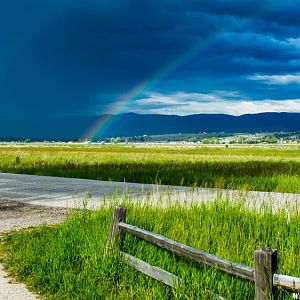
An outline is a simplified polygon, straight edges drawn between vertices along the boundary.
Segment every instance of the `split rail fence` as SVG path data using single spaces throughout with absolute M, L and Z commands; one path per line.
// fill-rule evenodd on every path
M 277 274 L 277 250 L 268 247 L 258 248 L 254 251 L 254 267 L 245 266 L 193 248 L 167 238 L 161 235 L 150 232 L 126 223 L 126 207 L 120 206 L 115 206 L 113 213 L 108 237 L 107 248 L 107 252 L 118 242 L 121 249 L 124 236 L 126 232 L 162 248 L 197 262 L 206 264 L 211 267 L 253 282 L 255 283 L 255 298 L 259 300 L 276 299 L 276 287 L 280 286 L 295 292 L 300 292 L 300 278 L 279 274 Z M 121 251 L 121 256 L 127 263 L 143 273 L 171 287 L 179 286 L 182 280 L 173 274 L 162 269 L 151 265 L 126 253 Z

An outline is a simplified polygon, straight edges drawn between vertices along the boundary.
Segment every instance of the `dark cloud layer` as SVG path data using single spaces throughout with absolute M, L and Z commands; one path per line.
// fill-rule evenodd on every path
M 271 85 L 252 76 L 259 74 L 270 75 L 300 74 L 300 44 L 299 25 L 300 1 L 239 1 L 155 0 L 149 1 L 133 0 L 129 1 L 63 0 L 26 0 L 7 0 L 0 3 L 0 99 L 1 103 L 0 118 L 19 118 L 23 116 L 56 116 L 93 114 L 100 113 L 120 95 L 145 80 L 152 78 L 168 65 L 175 65 L 161 80 L 148 88 L 153 92 L 170 94 L 180 91 L 209 94 L 216 90 L 234 91 L 253 101 L 264 99 L 300 99 L 299 84 L 294 82 L 284 85 Z M 174 64 L 181 56 L 185 57 L 180 64 Z

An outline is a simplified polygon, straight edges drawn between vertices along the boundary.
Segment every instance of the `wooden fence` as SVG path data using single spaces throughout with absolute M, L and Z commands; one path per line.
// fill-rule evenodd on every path
M 177 242 L 157 234 L 147 231 L 126 223 L 126 208 L 122 206 L 115 206 L 113 213 L 109 233 L 107 245 L 107 251 L 113 247 L 116 241 L 122 249 L 122 243 L 126 232 L 162 248 L 190 259 L 197 262 L 203 263 L 213 268 L 221 270 L 225 272 L 254 282 L 256 299 L 259 300 L 276 299 L 276 286 L 283 287 L 292 291 L 300 291 L 300 278 L 285 275 L 277 274 L 277 250 L 267 247 L 259 248 L 254 251 L 254 267 L 245 266 L 193 248 Z M 151 277 L 162 282 L 171 287 L 180 285 L 181 279 L 174 275 L 160 268 L 151 265 L 128 254 L 121 251 L 121 255 L 126 262 L 138 270 Z

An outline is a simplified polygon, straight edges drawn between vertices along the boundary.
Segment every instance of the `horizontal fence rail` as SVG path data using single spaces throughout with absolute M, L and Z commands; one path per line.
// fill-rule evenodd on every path
M 197 249 L 191 247 L 162 236 L 126 223 L 126 207 L 115 207 L 112 218 L 107 245 L 107 251 L 111 248 L 116 241 L 118 241 L 120 249 L 126 232 L 162 248 L 190 259 L 196 261 L 225 272 L 255 283 L 255 292 L 257 300 L 276 299 L 277 290 L 275 288 L 279 286 L 294 291 L 300 291 L 300 278 L 276 273 L 277 265 L 277 250 L 266 247 L 256 249 L 254 253 L 254 268 L 236 263 Z M 120 253 L 123 260 L 136 269 L 141 272 L 172 287 L 180 285 L 182 281 L 179 277 L 160 268 L 151 265 L 126 253 L 121 251 Z M 214 299 L 225 299 L 215 294 L 214 294 Z
M 273 274 L 273 283 L 274 285 L 279 286 L 293 290 L 300 290 L 300 278 L 290 276 L 286 275 L 278 274 L 274 273 L 276 274 Z
M 160 247 L 171 251 L 198 262 L 204 263 L 210 266 L 221 270 L 231 274 L 236 275 L 242 278 L 254 281 L 254 268 L 249 267 L 235 263 L 230 261 L 202 251 L 193 248 L 156 234 L 150 232 L 128 224 L 121 222 L 118 227 L 135 236 L 145 240 Z
M 181 255 L 196 261 L 204 263 L 210 266 L 226 272 L 248 280 L 255 281 L 254 268 L 239 264 L 202 251 L 196 249 L 177 242 L 167 238 L 161 235 L 157 234 L 144 230 L 132 225 L 120 222 L 118 227 L 133 235 L 147 241 L 160 247 Z M 294 290 L 300 290 L 300 278 L 275 273 L 273 276 L 273 284 L 275 285 Z
M 126 253 L 121 251 L 121 255 L 124 260 L 130 265 L 135 268 L 139 271 L 157 280 L 162 282 L 167 285 L 171 287 L 175 287 L 180 285 L 183 281 L 175 275 L 166 271 L 162 269 L 151 265 L 137 258 Z

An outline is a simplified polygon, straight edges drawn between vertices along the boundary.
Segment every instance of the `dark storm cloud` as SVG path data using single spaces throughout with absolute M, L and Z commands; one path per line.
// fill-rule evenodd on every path
M 218 0 L 214 1 L 206 0 L 199 1 L 195 0 L 191 0 L 189 3 L 189 8 L 208 12 L 212 14 L 217 14 L 221 16 L 226 15 L 230 15 L 235 16 L 241 18 L 245 18 L 254 20 L 258 19 L 265 20 L 279 24 L 296 26 L 300 24 L 299 13 L 299 9 L 300 1 L 298 0 L 275 1 L 271 0 L 243 0 L 245 1 L 235 0 L 228 1 L 226 0 Z
M 287 95 L 300 98 L 296 85 L 292 84 L 285 87 L 267 87 L 266 82 L 249 80 L 252 74 L 294 74 L 300 72 L 300 52 L 298 28 L 300 24 L 299 13 L 300 1 L 198 1 L 191 0 L 181 1 L 168 0 L 138 1 L 54 0 L 50 1 L 32 0 L 25 1 L 9 0 L 0 3 L 0 96 L 1 106 L 0 117 L 10 117 L 26 115 L 77 115 L 98 113 L 111 103 L 122 93 L 127 91 L 140 82 L 154 77 L 166 66 L 170 65 L 185 53 L 194 53 L 162 78 L 153 88 L 159 93 L 180 91 L 208 93 L 214 90 L 236 90 L 250 98 L 259 99 L 270 97 L 284 99 Z

